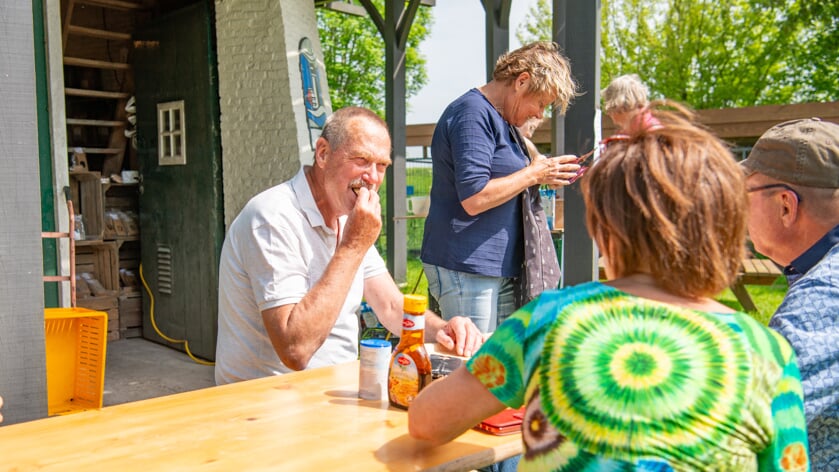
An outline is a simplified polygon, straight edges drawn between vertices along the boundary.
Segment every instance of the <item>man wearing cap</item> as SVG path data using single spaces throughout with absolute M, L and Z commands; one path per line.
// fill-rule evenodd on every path
M 839 471 L 839 125 L 814 118 L 786 122 L 776 125 L 763 134 L 742 164 L 748 174 L 746 182 L 750 200 L 749 233 L 756 250 L 783 266 L 790 289 L 768 325 L 786 337 L 797 353 L 804 392 L 812 471 Z

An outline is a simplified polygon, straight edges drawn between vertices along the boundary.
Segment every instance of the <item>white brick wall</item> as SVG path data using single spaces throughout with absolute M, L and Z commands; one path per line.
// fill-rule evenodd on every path
M 306 121 L 298 59 L 298 44 L 303 37 L 310 37 L 316 57 L 322 57 L 313 2 L 296 0 L 215 0 L 221 127 L 225 224 L 229 225 L 247 201 L 254 195 L 293 176 L 302 164 L 311 162 L 312 154 Z M 328 114 L 331 110 L 323 63 L 319 59 Z

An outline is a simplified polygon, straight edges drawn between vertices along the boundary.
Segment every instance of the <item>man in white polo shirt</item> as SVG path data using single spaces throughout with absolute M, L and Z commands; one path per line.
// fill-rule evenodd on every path
M 252 198 L 230 226 L 222 250 L 219 281 L 219 318 L 215 373 L 216 384 L 222 384 L 355 360 L 358 355 L 358 323 L 356 312 L 363 295 L 386 328 L 398 336 L 401 332 L 402 296 L 374 245 L 381 229 L 381 208 L 377 191 L 390 164 L 391 142 L 386 123 L 372 111 L 356 106 L 337 111 L 329 117 L 316 143 L 313 165 L 303 167 L 292 179 L 265 191 Z M 469 318 L 457 317 L 447 322 L 429 311 L 426 315 L 426 340 L 435 340 L 469 357 L 482 342 L 483 336 Z

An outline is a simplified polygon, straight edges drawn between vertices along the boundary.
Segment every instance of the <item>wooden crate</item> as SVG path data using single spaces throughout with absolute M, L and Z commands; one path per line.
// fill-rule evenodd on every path
M 135 294 L 127 295 L 121 295 L 119 298 L 119 328 L 121 331 L 130 328 L 142 327 L 142 298 L 139 293 Z
M 118 256 L 117 244 L 114 242 L 93 242 L 76 241 L 76 273 L 79 274 L 86 272 L 92 273 L 94 277 L 101 283 L 106 290 L 114 292 L 108 295 L 116 296 L 119 289 Z
M 100 172 L 70 172 L 70 178 L 71 198 L 73 202 L 75 213 L 82 215 L 86 239 L 102 239 L 104 232 L 104 195 Z
M 139 212 L 138 203 L 138 184 L 117 184 L 113 183 L 105 187 L 104 195 L 105 203 L 105 238 L 122 240 L 138 238 L 138 216 Z
M 138 274 L 138 270 L 140 263 L 140 240 L 134 241 L 123 241 L 119 250 L 119 268 L 133 270 L 135 274 Z
M 133 328 L 120 329 L 119 333 L 120 339 L 137 338 L 142 336 L 142 327 L 136 327 Z

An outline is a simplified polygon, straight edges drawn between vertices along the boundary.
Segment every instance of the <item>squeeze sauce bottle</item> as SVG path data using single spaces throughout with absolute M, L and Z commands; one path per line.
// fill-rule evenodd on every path
M 420 295 L 406 294 L 404 298 L 404 311 L 400 341 L 391 358 L 388 376 L 388 395 L 390 404 L 395 407 L 406 409 L 421 390 L 431 382 L 431 365 L 430 358 L 424 344 L 425 311 L 427 306 L 427 297 Z

